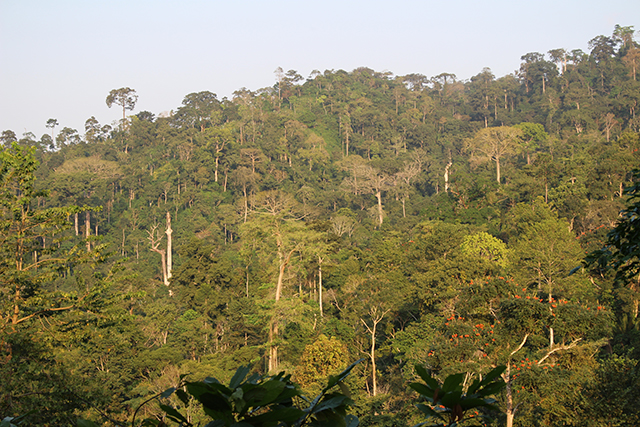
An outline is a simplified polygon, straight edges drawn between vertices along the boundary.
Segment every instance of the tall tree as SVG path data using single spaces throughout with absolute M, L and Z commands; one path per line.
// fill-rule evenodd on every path
M 477 132 L 475 136 L 466 142 L 466 147 L 472 154 L 472 156 L 478 156 L 480 159 L 492 161 L 496 164 L 496 181 L 501 184 L 501 159 L 515 152 L 518 140 L 523 131 L 519 129 L 512 127 L 501 126 L 501 127 L 484 128 Z
M 51 136 L 52 140 L 55 140 L 54 133 L 54 128 L 59 125 L 59 123 L 57 119 L 51 118 L 49 119 L 48 119 L 46 123 L 46 127 L 51 129 Z
M 52 273 L 56 269 L 75 259 L 80 260 L 78 254 L 74 255 L 75 249 L 69 252 L 59 251 L 57 245 L 52 244 L 54 238 L 61 239 L 63 235 L 63 230 L 69 227 L 68 216 L 87 210 L 76 206 L 61 208 L 37 209 L 34 205 L 35 198 L 47 196 L 45 191 L 36 191 L 34 174 L 38 164 L 34 157 L 35 148 L 23 148 L 14 143 L 11 149 L 6 149 L 0 153 L 0 249 L 0 291 L 4 297 L 0 309 L 0 327 L 3 332 L 7 324 L 15 331 L 18 325 L 44 314 L 74 309 L 82 298 L 69 296 L 60 298 L 44 286 L 51 281 Z
M 138 96 L 135 90 L 128 87 L 116 89 L 111 90 L 109 94 L 106 99 L 106 104 L 110 109 L 114 104 L 122 107 L 122 130 L 125 131 L 126 114 L 126 110 L 133 110 L 138 99 Z

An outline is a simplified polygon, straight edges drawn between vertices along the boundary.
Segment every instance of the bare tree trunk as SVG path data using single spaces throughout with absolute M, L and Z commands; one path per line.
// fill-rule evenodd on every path
M 161 255 L 161 264 L 163 275 L 163 282 L 165 286 L 169 286 L 169 282 L 167 274 L 166 249 L 159 249 L 160 242 L 162 237 L 157 235 L 157 230 L 158 226 L 156 223 L 149 232 L 147 229 L 148 236 L 149 235 L 148 239 L 151 245 L 151 250 Z
M 164 249 L 152 248 L 153 251 L 160 254 L 161 256 L 161 263 L 163 275 L 163 282 L 165 286 L 169 286 L 169 283 L 167 275 L 166 256 L 166 252 Z
M 173 231 L 171 227 L 171 217 L 169 212 L 167 210 L 166 217 L 166 225 L 167 227 L 165 232 L 167 236 L 167 257 L 166 261 L 167 277 L 169 280 L 172 276 L 172 233 Z
M 529 334 L 526 334 L 523 339 L 521 343 L 510 355 L 507 361 L 507 367 L 505 371 L 501 376 L 505 382 L 506 386 L 505 390 L 506 398 L 505 406 L 506 422 L 506 427 L 512 427 L 514 418 L 518 405 L 514 406 L 513 401 L 513 396 L 511 384 L 512 378 L 510 374 L 511 364 L 511 357 L 521 349 L 525 344 L 528 338 Z
M 248 214 L 248 204 L 247 189 L 246 185 L 243 186 L 244 202 L 244 223 L 246 223 Z
M 323 298 L 322 291 L 322 264 L 323 260 L 322 257 L 319 257 L 319 265 L 318 269 L 319 283 L 319 300 L 320 316 L 323 317 L 323 303 L 322 296 Z
M 245 268 L 246 270 L 246 296 L 248 299 L 249 295 L 249 265 L 247 264 Z
M 91 244 L 89 240 L 90 234 L 90 211 L 86 211 L 85 214 L 85 236 L 86 242 L 87 252 L 91 252 Z
M 377 372 L 375 360 L 375 343 L 377 328 L 377 324 L 379 324 L 387 313 L 391 310 L 389 309 L 382 313 L 378 313 L 378 307 L 370 307 L 369 313 L 371 317 L 372 321 L 372 328 L 362 319 L 360 319 L 363 324 L 371 336 L 371 346 L 369 354 L 368 353 L 372 366 L 372 395 L 375 397 L 377 394 Z
M 269 349 L 268 366 L 268 372 L 272 372 L 276 370 L 278 366 L 278 347 L 272 344 Z M 274 320 L 271 326 L 269 333 L 269 342 L 272 343 L 277 336 L 279 332 L 277 324 L 275 320 Z
M 510 365 L 510 359 L 506 370 L 506 371 L 503 375 L 504 378 L 506 375 L 507 380 L 505 381 L 506 385 L 505 390 L 506 398 L 505 407 L 506 423 L 506 427 L 513 427 L 513 423 L 515 412 L 513 401 L 512 390 L 511 386 Z
M 445 168 L 444 178 L 445 184 L 445 192 L 448 192 L 449 190 L 449 171 L 452 165 L 451 153 L 448 154 L 450 155 L 449 160 L 447 165 Z
M 76 213 L 75 212 L 74 217 L 75 235 L 78 236 L 79 234 L 79 222 L 78 213 Z
M 383 222 L 383 213 L 382 202 L 381 191 L 378 190 L 376 193 L 376 196 L 378 204 L 378 210 L 379 222 L 379 226 L 382 226 Z

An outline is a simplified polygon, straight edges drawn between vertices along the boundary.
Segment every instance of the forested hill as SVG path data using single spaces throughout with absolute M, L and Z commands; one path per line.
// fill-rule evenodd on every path
M 614 282 L 611 271 L 579 269 L 585 253 L 599 248 L 628 201 L 623 193 L 640 161 L 639 75 L 640 45 L 633 39 L 633 27 L 617 27 L 611 37 L 599 36 L 589 42 L 591 51 L 557 49 L 545 54 L 527 52 L 517 73 L 498 78 L 487 67 L 466 82 L 451 74 L 398 76 L 365 68 L 312 73 L 306 80 L 295 71 L 276 70 L 276 85 L 255 92 L 242 88 L 222 100 L 209 90 L 190 94 L 169 115 L 135 111 L 135 88 L 113 89 L 106 103 L 123 111 L 123 121 L 103 126 L 93 116 L 86 121 L 84 136 L 50 119 L 51 135 L 17 137 L 11 130 L 2 132 L 2 258 L 0 270 L 2 301 L 0 417 L 38 409 L 33 422 L 71 423 L 78 415 L 100 422 L 128 421 L 139 402 L 177 383 L 181 374 L 228 379 L 239 365 L 251 364 L 257 372 L 286 370 L 307 390 L 316 390 L 327 375 L 365 356 L 350 380 L 362 426 L 415 425 L 414 397 L 406 386 L 420 362 L 442 377 L 454 372 L 482 375 L 498 364 L 507 364 L 509 388 L 500 398 L 503 409 L 519 425 L 596 425 L 610 419 L 638 423 L 637 367 L 639 290 L 637 282 Z M 27 206 L 35 228 L 17 220 Z M 33 147 L 37 170 L 24 147 Z

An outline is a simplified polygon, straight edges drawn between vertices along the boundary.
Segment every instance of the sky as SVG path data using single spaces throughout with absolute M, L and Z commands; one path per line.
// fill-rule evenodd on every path
M 93 115 L 102 124 L 111 124 L 123 114 L 116 105 L 108 109 L 105 100 L 111 90 L 129 86 L 140 96 L 133 113 L 145 110 L 158 114 L 178 109 L 187 94 L 206 90 L 231 99 L 234 91 L 244 87 L 254 91 L 275 84 L 275 69 L 295 70 L 306 79 L 313 70 L 347 70 L 364 67 L 400 75 L 418 73 L 431 77 L 447 71 L 464 81 L 489 67 L 497 78 L 517 71 L 521 56 L 532 51 L 543 53 L 556 48 L 588 50 L 588 41 L 599 35 L 611 35 L 616 24 L 640 28 L 640 1 L 636 0 L 483 0 L 384 0 L 326 0 L 320 1 L 252 0 L 150 0 L 0 0 L 0 131 L 13 130 L 19 137 L 30 131 L 39 139 L 43 133 L 51 133 L 44 125 L 50 117 L 58 120 L 60 129 L 67 126 L 84 134 L 84 122 Z

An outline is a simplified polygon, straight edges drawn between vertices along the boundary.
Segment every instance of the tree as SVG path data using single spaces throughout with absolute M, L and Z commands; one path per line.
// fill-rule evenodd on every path
M 294 375 L 295 382 L 298 382 L 303 389 L 317 392 L 321 383 L 325 381 L 329 376 L 344 368 L 348 363 L 348 350 L 346 345 L 334 337 L 329 338 L 323 334 L 320 334 L 315 342 L 306 346 Z
M 487 160 L 495 162 L 496 166 L 496 179 L 499 184 L 501 183 L 501 159 L 515 152 L 515 149 L 517 145 L 518 139 L 522 134 L 521 130 L 514 127 L 501 126 L 501 127 L 484 128 L 477 132 L 474 138 L 466 141 L 466 148 L 475 156 L 482 160 Z
M 188 128 L 194 127 L 200 130 L 200 132 L 204 132 L 207 127 L 216 124 L 218 118 L 219 118 L 220 102 L 217 98 L 217 95 L 208 91 L 188 94 L 183 100 L 182 105 L 177 111 L 175 115 L 175 121 Z M 217 118 L 216 113 L 219 113 Z
M 499 366 L 490 371 L 481 379 L 476 379 L 467 390 L 463 391 L 468 374 L 460 373 L 448 376 L 441 385 L 423 366 L 415 365 L 416 372 L 425 383 L 412 382 L 408 385 L 420 394 L 422 399 L 426 400 L 427 405 L 420 403 L 415 406 L 429 418 L 434 418 L 444 423 L 438 426 L 456 426 L 476 417 L 472 414 L 466 415 L 473 410 L 477 413 L 477 409 L 483 408 L 497 411 L 496 400 L 491 397 L 505 388 L 505 384 L 500 377 L 506 366 Z M 414 427 L 422 426 L 426 423 L 421 423 Z
M 89 210 L 75 206 L 60 208 L 38 209 L 33 206 L 34 199 L 47 196 L 47 191 L 37 191 L 34 184 L 35 180 L 34 174 L 38 166 L 34 156 L 35 149 L 19 147 L 15 142 L 10 149 L 6 149 L 0 153 L 0 249 L 0 290 L 3 295 L 3 303 L 0 307 L 0 321 L 3 329 L 8 323 L 15 332 L 18 325 L 44 314 L 74 309 L 82 298 L 69 296 L 58 297 L 43 286 L 51 280 L 57 269 L 62 268 L 74 260 L 78 261 L 80 257 L 75 248 L 70 251 L 58 251 L 55 242 L 63 238 L 63 231 L 70 226 L 68 216 Z
M 138 99 L 138 96 L 135 90 L 128 87 L 116 89 L 111 90 L 109 94 L 106 99 L 106 104 L 110 109 L 114 104 L 122 107 L 122 129 L 124 132 L 124 128 L 126 119 L 126 110 L 133 110 Z
M 527 160 L 527 164 L 531 164 L 531 153 L 540 149 L 547 140 L 549 136 L 542 125 L 537 123 L 523 122 L 513 126 L 513 127 L 522 131 L 520 136 L 521 142 L 521 146 L 525 152 Z
M 79 269 L 81 262 L 88 259 L 88 254 L 83 251 L 81 241 L 74 245 L 67 241 L 70 215 L 89 210 L 77 206 L 42 208 L 40 199 L 47 197 L 47 191 L 38 191 L 35 186 L 35 173 L 39 163 L 34 159 L 35 148 L 18 146 L 15 142 L 11 148 L 0 151 L 0 375 L 3 385 L 0 389 L 0 414 L 35 412 L 29 420 L 34 424 L 54 423 L 60 425 L 68 422 L 70 414 L 83 405 L 73 392 L 75 375 L 71 375 L 64 365 L 66 360 L 58 360 L 54 350 L 58 339 L 65 342 L 79 331 L 69 324 L 83 323 L 98 311 L 102 302 L 100 286 L 92 286 L 90 278 L 76 281 L 78 286 L 63 281 L 63 275 L 68 275 L 72 268 Z
M 59 123 L 57 119 L 51 118 L 49 119 L 48 119 L 46 123 L 46 127 L 51 129 L 51 136 L 52 140 L 55 140 L 54 133 L 54 128 L 59 125 Z
M 382 200 L 382 192 L 386 191 L 390 188 L 389 177 L 383 172 L 371 166 L 367 165 L 363 171 L 363 177 L 362 188 L 367 193 L 374 194 L 377 201 L 377 212 L 378 226 L 381 227 L 383 223 L 384 216 Z
M 636 169 L 633 173 L 633 183 L 624 189 L 624 194 L 628 197 L 627 206 L 621 213 L 621 217 L 614 228 L 608 233 L 604 247 L 590 253 L 585 259 L 585 266 L 596 267 L 602 271 L 614 270 L 616 282 L 628 285 L 633 294 L 634 304 L 634 318 L 639 317 L 640 285 L 640 174 L 640 170 Z
M 319 240 L 320 233 L 308 228 L 303 220 L 304 215 L 298 213 L 299 207 L 293 198 L 281 191 L 268 191 L 257 195 L 256 206 L 254 213 L 254 218 L 243 225 L 243 238 L 250 243 L 252 239 L 261 243 L 260 252 L 264 253 L 266 257 L 273 259 L 276 269 L 274 305 L 277 310 L 280 306 L 279 302 L 284 295 L 285 276 L 290 267 L 306 248 Z M 269 336 L 270 350 L 268 358 L 268 370 L 272 371 L 278 368 L 278 347 L 275 343 L 280 333 L 279 319 L 274 315 L 270 325 Z
M 0 142 L 2 142 L 3 147 L 8 149 L 9 148 L 10 148 L 12 143 L 18 140 L 17 139 L 16 133 L 10 130 L 4 130 L 0 136 Z
M 68 127 L 64 127 L 59 133 L 56 138 L 56 146 L 59 148 L 69 145 L 75 145 L 81 142 L 81 138 L 76 129 L 73 129 Z
M 557 63 L 555 64 L 561 64 L 560 68 L 563 75 L 566 71 L 567 67 L 567 51 L 561 47 L 557 49 L 553 49 L 547 52 L 551 58 L 552 62 Z

